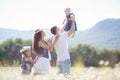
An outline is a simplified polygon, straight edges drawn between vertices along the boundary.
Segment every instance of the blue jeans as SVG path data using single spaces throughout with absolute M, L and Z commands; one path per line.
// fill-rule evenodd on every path
M 66 59 L 68 60 L 60 61 L 57 62 L 58 74 L 62 73 L 65 74 L 69 74 L 70 73 L 71 63 L 70 59 Z

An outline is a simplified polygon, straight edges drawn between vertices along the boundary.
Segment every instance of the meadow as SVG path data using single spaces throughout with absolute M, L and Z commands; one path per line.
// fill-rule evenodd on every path
M 49 74 L 43 75 L 38 75 L 34 77 L 35 78 L 31 80 L 120 80 L 120 67 L 112 68 L 108 67 L 100 68 L 91 67 L 87 68 L 79 67 L 72 67 L 71 69 L 71 73 L 69 77 L 65 77 L 62 75 L 57 75 L 56 72 L 56 68 L 51 68 L 51 72 Z M 0 67 L 0 80 L 30 80 L 30 75 L 25 76 L 21 75 L 21 68 L 19 67 Z

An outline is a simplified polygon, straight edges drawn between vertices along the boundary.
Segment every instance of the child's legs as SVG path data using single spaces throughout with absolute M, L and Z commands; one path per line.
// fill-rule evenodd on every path
M 77 31 L 77 26 L 75 26 L 75 31 Z
M 69 31 L 71 28 L 71 26 L 66 26 L 64 30 L 65 31 Z
M 75 35 L 75 32 L 74 31 L 71 35 L 72 39 Z
M 27 71 L 23 69 L 22 72 L 23 75 L 27 74 Z

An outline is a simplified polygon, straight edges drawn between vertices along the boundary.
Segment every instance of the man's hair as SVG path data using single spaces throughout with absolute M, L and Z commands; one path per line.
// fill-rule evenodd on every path
M 56 34 L 57 26 L 53 26 L 51 29 L 51 33 L 55 35 Z

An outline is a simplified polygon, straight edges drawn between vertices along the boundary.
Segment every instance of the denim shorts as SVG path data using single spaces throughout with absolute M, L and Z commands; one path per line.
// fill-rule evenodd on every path
M 70 59 L 66 59 L 68 60 L 60 61 L 57 62 L 58 74 L 62 74 L 60 73 L 65 74 L 69 74 L 70 73 L 71 63 Z

